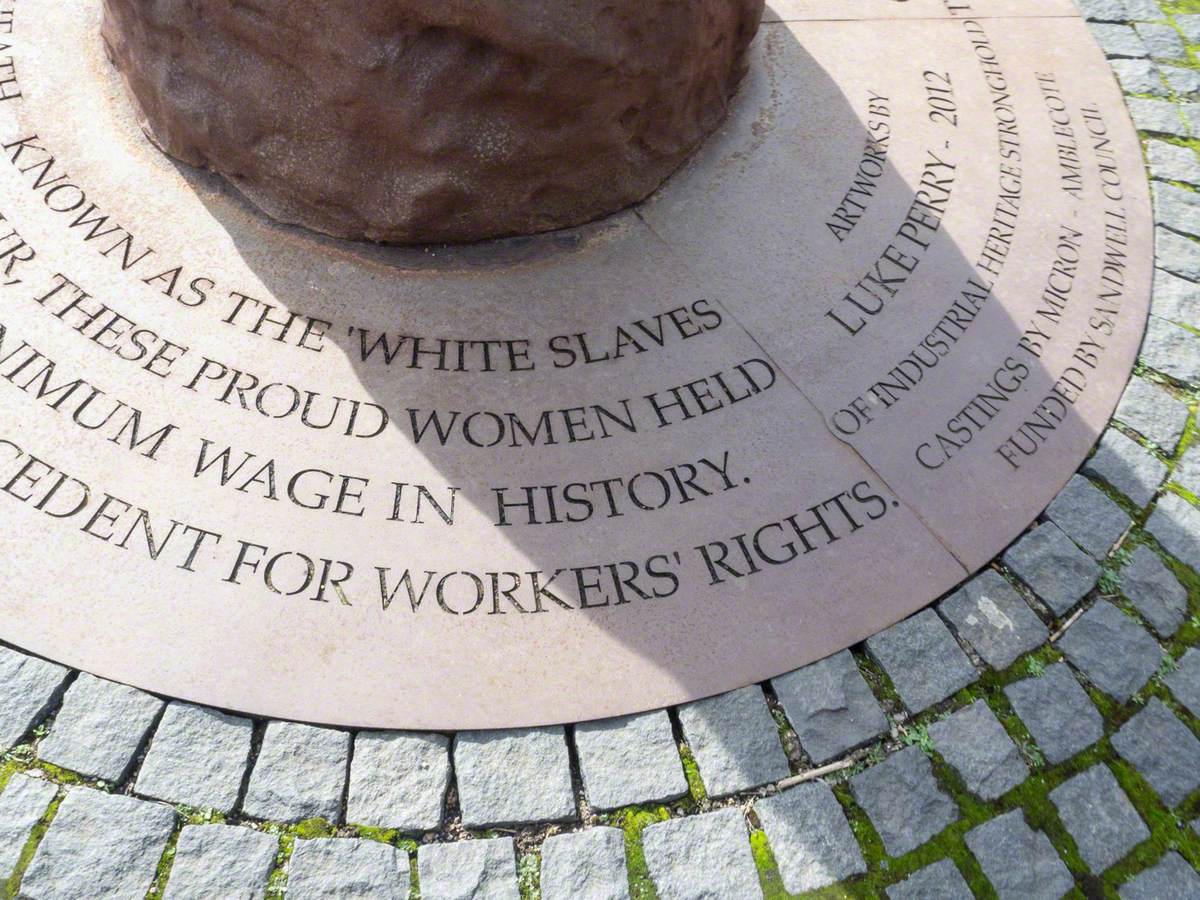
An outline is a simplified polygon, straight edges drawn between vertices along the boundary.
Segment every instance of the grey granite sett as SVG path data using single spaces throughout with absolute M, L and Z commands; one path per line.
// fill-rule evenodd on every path
M 1191 128 L 1184 120 L 1175 104 L 1165 100 L 1136 98 L 1126 98 L 1126 102 L 1135 125 L 1139 130 L 1181 137 L 1191 137 Z
M 1081 550 L 1052 522 L 1046 522 L 1033 529 L 1005 552 L 1003 562 L 1049 606 L 1055 614 L 1062 616 L 1096 585 L 1101 570 L 1097 562 Z
M 1131 524 L 1129 516 L 1088 479 L 1080 475 L 1075 475 L 1049 505 L 1045 515 L 1092 557 L 1101 558 L 1114 546 Z
M 1192 444 L 1181 456 L 1171 477 L 1172 482 L 1182 486 L 1195 495 L 1200 493 L 1200 444 Z
M 1111 739 L 1112 745 L 1119 755 L 1133 765 L 1168 806 L 1174 807 L 1183 801 L 1200 783 L 1200 740 L 1157 698 L 1151 698 L 1143 709 L 1126 722 Z
M 1168 494 L 1160 498 L 1146 524 L 1146 529 L 1168 553 L 1195 570 L 1200 570 L 1200 512 L 1181 496 L 1174 494 Z
M 483 828 L 495 825 L 568 820 L 576 815 L 568 752 L 563 729 L 559 727 L 463 732 L 457 735 L 454 745 L 454 760 L 463 824 L 469 828 Z
M 585 793 L 592 808 L 600 810 L 613 809 L 633 804 L 661 802 L 675 799 L 687 793 L 688 788 L 670 719 L 665 709 L 640 714 L 579 724 L 575 729 L 575 742 Z
M 69 671 L 62 666 L 0 646 L 0 749 L 15 746 L 59 699 Z
M 1154 638 L 1131 617 L 1106 600 L 1100 600 L 1083 614 L 1065 633 L 1057 644 L 1071 663 L 1099 688 L 1124 703 L 1152 677 L 1162 661 L 1163 651 Z
M 514 845 L 512 837 L 427 844 L 419 846 L 417 857 L 418 877 L 422 897 L 431 900 L 519 900 Z
M 1176 699 L 1186 707 L 1193 715 L 1200 716 L 1200 649 L 1190 647 L 1179 661 L 1176 669 L 1165 676 L 1164 681 Z
M 751 686 L 681 706 L 678 713 L 684 736 L 691 750 L 708 795 L 718 797 L 749 789 L 787 777 L 790 773 L 788 761 L 781 744 L 777 726 L 759 686 Z
M 1200 132 L 1200 103 L 1192 102 L 1179 102 L 1178 107 L 1187 123 L 1190 132 L 1192 136 L 1197 136 Z
M 728 897 L 749 900 L 763 896 L 751 850 L 743 814 L 740 809 L 732 808 L 683 818 L 673 819 L 647 827 L 643 833 L 643 846 L 648 870 L 661 900 L 721 900 Z
M 1158 71 L 1166 81 L 1171 91 L 1181 95 L 1194 94 L 1200 90 L 1200 72 L 1194 69 L 1173 65 L 1162 65 Z M 1151 171 L 1154 177 L 1170 177 L 1162 175 L 1152 167 Z M 1195 183 L 1189 178 L 1171 178 L 1193 184 Z
M 272 720 L 267 723 L 260 751 L 251 776 L 242 810 L 250 817 L 292 822 L 319 817 L 335 823 L 339 815 L 349 756 L 350 736 L 347 732 L 295 723 Z
M 954 629 L 992 668 L 1001 669 L 1013 663 L 1020 655 L 1041 645 L 1050 636 L 1047 628 L 1013 587 L 995 570 L 988 569 L 978 575 L 941 603 L 938 608 Z
M 1085 864 L 1095 873 L 1099 874 L 1116 863 L 1138 844 L 1150 837 L 1150 832 L 1106 765 L 1098 764 L 1071 778 L 1050 792 L 1050 797 L 1064 825 L 1074 841 Z
M 49 734 L 39 745 L 38 754 L 41 759 L 83 775 L 114 783 L 120 782 L 131 767 L 142 743 L 164 705 L 162 700 L 138 690 L 82 673 L 66 692 L 62 706 Z
M 1123 57 L 1138 58 L 1148 56 L 1148 51 L 1142 39 L 1132 26 L 1121 24 L 1103 24 L 1090 24 L 1091 30 L 1096 40 L 1108 57 Z
M 287 896 L 290 900 L 324 900 L 366 898 L 373 900 L 402 900 L 410 895 L 408 857 L 394 846 L 371 840 L 341 838 L 297 840 L 288 867 Z
M 917 871 L 904 880 L 888 887 L 886 893 L 889 900 L 971 900 L 974 896 L 962 875 L 951 860 L 943 859 Z
M 882 839 L 886 852 L 891 856 L 900 856 L 917 848 L 954 822 L 958 817 L 957 805 L 942 790 L 934 776 L 930 761 L 919 748 L 910 745 L 851 778 L 850 786 L 856 800 L 868 815 Z
M 1191 239 L 1159 226 L 1155 231 L 1156 266 L 1169 273 L 1192 282 L 1200 280 L 1200 245 Z M 1148 103 L 1158 101 L 1142 101 Z
M 1187 592 L 1171 571 L 1150 548 L 1142 545 L 1137 547 L 1126 566 L 1120 570 L 1120 581 L 1122 593 L 1129 598 L 1155 631 L 1164 636 L 1173 636 L 1187 616 Z
M 1160 269 L 1155 269 L 1151 311 L 1155 317 L 1194 326 L 1200 322 L 1200 288 L 1192 282 Z M 1165 449 L 1173 450 L 1178 438 L 1177 434 L 1174 442 L 1168 444 L 1158 441 Z M 1179 414 L 1176 406 L 1172 421 L 1177 421 Z M 1158 440 L 1144 431 L 1145 436 Z M 1178 432 L 1182 434 L 1182 425 Z
M 138 775 L 135 791 L 144 796 L 228 813 L 235 806 L 248 764 L 253 727 L 250 720 L 232 716 L 207 708 L 173 701 L 164 713 Z
M 350 774 L 347 807 L 347 822 L 396 829 L 407 832 L 434 831 L 441 826 L 445 798 L 450 778 L 449 740 L 445 735 L 392 731 L 361 731 L 356 736 Z
M 1200 896 L 1200 876 L 1178 853 L 1168 852 L 1156 865 L 1136 875 L 1118 889 L 1121 900 L 1197 900 Z
M 165 894 L 166 900 L 208 900 L 219 897 L 225 900 L 256 900 L 265 894 L 278 849 L 278 837 L 247 828 L 221 825 L 185 826 L 180 835 Z
M 1155 0 L 1126 0 L 1126 6 L 1130 19 L 1138 21 L 1159 21 L 1167 19 L 1166 15 Z
M 1200 186 L 1200 159 L 1194 151 L 1189 148 L 1172 144 L 1159 140 L 1149 140 L 1147 144 L 1147 153 L 1151 174 L 1157 178 Z M 1190 68 L 1176 71 L 1194 73 Z
M 18 773 L 11 777 L 0 796 L 0 885 L 10 876 L 18 863 L 24 847 L 34 827 L 44 816 L 58 789 L 55 784 Z
M 1113 59 L 1111 65 L 1124 91 L 1128 93 L 1165 97 L 1169 95 L 1155 63 L 1147 59 Z
M 1074 879 L 1044 833 L 1029 828 L 1019 808 L 983 823 L 967 833 L 965 841 L 1001 900 L 1057 900 L 1074 886 Z
M 1186 49 L 1182 38 L 1177 30 L 1169 24 L 1147 24 L 1139 22 L 1134 25 L 1136 31 L 1147 51 L 1151 56 L 1157 59 L 1180 59 L 1186 57 Z
M 978 700 L 946 718 L 930 725 L 928 731 L 935 748 L 952 768 L 958 772 L 968 790 L 986 800 L 996 799 L 1025 780 L 1029 773 L 1016 747 L 985 701 Z
M 156 875 L 157 867 L 175 823 L 175 812 L 165 805 L 84 788 L 70 790 L 58 809 L 23 878 L 20 896 L 38 900 L 76 900 L 102 897 L 106 900 L 144 900 Z
M 1168 321 L 1153 315 L 1149 318 L 1140 354 L 1140 360 L 1149 367 L 1184 382 L 1194 383 L 1200 380 L 1200 337 Z
M 1157 224 L 1178 232 L 1195 237 L 1200 234 L 1200 195 L 1189 189 L 1161 182 L 1154 182 L 1152 187 L 1156 219 Z
M 1042 675 L 1013 683 L 1004 688 L 1004 693 L 1048 761 L 1053 765 L 1062 762 L 1098 741 L 1104 736 L 1103 719 L 1065 663 L 1057 663 L 1048 667 Z
M 1152 500 L 1167 474 L 1167 466 L 1135 441 L 1119 431 L 1111 427 L 1105 432 L 1092 457 L 1085 462 L 1083 469 L 1088 474 L 1101 478 L 1139 507 L 1144 507 Z
M 802 748 L 816 764 L 823 764 L 872 740 L 889 729 L 887 720 L 849 651 L 844 650 L 822 660 L 773 679 L 771 683 L 776 695 L 796 733 Z
M 623 831 L 609 827 L 596 827 L 583 831 L 552 836 L 543 841 L 540 886 L 542 900 L 626 900 L 630 897 Z
M 947 627 L 932 609 L 926 609 L 867 640 L 867 649 L 889 676 L 902 700 L 912 713 L 916 713 L 951 696 L 975 680 L 978 673 Z
M 778 864 L 784 887 L 789 893 L 800 893 L 817 889 L 866 871 L 865 862 L 841 806 L 828 785 L 819 781 L 812 781 L 758 801 L 754 808 Z
M 1200 44 L 1200 14 L 1181 14 L 1173 17 L 1174 21 L 1189 43 Z
M 1089 21 L 1112 22 L 1124 23 L 1130 18 L 1124 0 L 1076 0 L 1078 6 L 1085 17 Z

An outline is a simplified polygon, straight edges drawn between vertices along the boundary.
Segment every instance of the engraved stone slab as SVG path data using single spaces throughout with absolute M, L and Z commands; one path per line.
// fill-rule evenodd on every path
M 143 690 L 226 709 L 325 724 L 433 730 L 527 727 L 627 714 L 727 692 L 827 657 L 897 623 L 949 591 L 1011 542 L 1058 493 L 1094 443 L 1120 396 L 1143 332 L 1150 290 L 1152 229 L 1140 148 L 1101 50 L 1068 0 L 972 3 L 781 0 L 751 49 L 751 70 L 720 132 L 644 206 L 579 230 L 469 247 L 396 249 L 344 244 L 269 223 L 216 179 L 170 162 L 146 142 L 100 45 L 98 0 L 24 6 L 5 0 L 0 115 L 0 503 L 6 527 L 0 538 L 0 637 L 27 650 Z

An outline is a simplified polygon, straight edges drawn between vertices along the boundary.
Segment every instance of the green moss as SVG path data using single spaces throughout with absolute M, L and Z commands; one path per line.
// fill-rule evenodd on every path
M 334 826 L 323 818 L 310 818 L 294 825 L 289 829 L 292 834 L 301 839 L 307 840 L 311 839 L 331 837 L 335 836 L 336 830 Z
M 765 833 L 760 829 L 753 829 L 750 834 L 750 843 L 752 854 L 764 896 L 764 900 L 784 900 L 791 896 L 784 888 L 782 880 L 775 857 L 767 841 Z
M 0 792 L 2 792 L 13 775 L 25 770 L 26 766 L 15 761 L 7 761 L 0 765 Z
M 180 804 L 176 808 L 184 818 L 187 824 L 194 825 L 223 824 L 227 821 L 226 815 L 212 808 L 198 808 Z
M 275 900 L 281 900 L 285 896 L 288 878 L 287 865 L 294 849 L 296 838 L 291 834 L 285 832 L 281 836 L 274 866 L 269 876 L 266 897 Z
M 1115 896 L 1116 887 L 1143 869 L 1155 863 L 1168 851 L 1180 852 L 1193 867 L 1200 867 L 1200 840 L 1177 815 L 1165 807 L 1139 773 L 1130 764 L 1115 756 L 1108 764 L 1118 782 L 1151 832 L 1152 836 L 1135 847 L 1119 862 L 1103 874 L 1102 880 L 1108 896 Z
M 669 811 L 664 807 L 629 807 L 612 815 L 610 822 L 623 830 L 625 839 L 626 858 L 631 900 L 658 900 L 657 890 L 649 875 L 642 843 L 642 833 L 646 827 L 669 819 Z
M 36 766 L 56 783 L 69 786 L 86 785 L 105 791 L 109 791 L 111 787 L 102 781 L 95 781 L 87 779 L 74 772 L 40 760 Z
M 901 742 L 907 746 L 917 746 L 928 755 L 933 755 L 933 743 L 926 724 L 920 724 L 909 727 L 900 727 Z
M 379 827 L 358 825 L 353 827 L 354 835 L 360 838 L 397 846 L 406 842 L 400 841 L 400 831 Z M 412 845 L 414 852 L 416 847 L 415 842 L 407 841 Z
M 698 765 L 687 743 L 680 743 L 679 748 L 683 767 L 689 790 L 689 795 L 696 804 L 703 804 L 708 798 L 706 790 L 701 777 Z
M 1121 580 L 1118 570 L 1106 563 L 1102 570 L 1098 585 L 1100 592 L 1107 596 L 1111 596 L 1119 594 L 1121 590 Z
M 856 653 L 854 656 L 860 672 L 884 707 L 894 711 L 904 708 L 898 692 L 890 678 L 876 662 L 865 654 Z
M 145 900 L 161 900 L 176 856 L 178 842 L 182 831 L 182 822 L 175 827 L 170 837 L 157 866 L 155 878 Z
M 786 891 L 777 861 L 765 833 L 760 829 L 753 829 L 750 834 L 750 844 L 761 887 L 765 900 L 787 900 L 799 896 Z M 804 893 L 805 900 L 846 900 L 850 898 L 878 898 L 879 894 L 870 885 L 858 879 L 852 879 L 847 882 Z
M 15 868 L 5 883 L 3 889 L 3 896 L 6 900 L 10 900 L 19 896 L 21 882 L 27 869 L 32 861 L 38 846 L 46 833 L 62 802 L 64 796 L 61 792 L 49 805 L 47 810 L 39 822 L 35 825 L 22 850 Z
M 834 794 L 845 812 L 851 828 L 859 843 L 869 870 L 878 869 L 886 863 L 887 856 L 880 837 L 864 811 L 856 803 L 848 785 L 844 782 L 833 787 Z
M 521 900 L 540 900 L 541 896 L 540 881 L 540 856 L 536 853 L 526 853 L 521 856 L 517 863 L 518 884 Z

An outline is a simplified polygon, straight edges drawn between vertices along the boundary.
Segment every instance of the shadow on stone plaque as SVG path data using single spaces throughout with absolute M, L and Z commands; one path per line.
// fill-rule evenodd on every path
M 584 720 L 677 703 L 760 681 L 850 646 L 927 605 L 994 558 L 1045 508 L 1083 460 L 1110 416 L 1135 358 L 1148 306 L 1152 234 L 1140 148 L 1105 60 L 1075 15 L 1011 2 L 1003 18 L 973 18 L 928 1 L 897 15 L 882 1 L 838 21 L 794 3 L 767 12 L 727 119 L 649 199 L 578 228 L 471 244 L 396 247 L 343 241 L 272 221 L 219 176 L 170 161 L 146 140 L 100 42 L 98 0 L 74 0 L 16 25 L 24 98 L 4 113 L 3 213 L 37 254 L 5 289 L 7 331 L 142 414 L 140 438 L 171 423 L 159 446 L 111 427 L 86 433 L 6 373 L 6 480 L 32 456 L 90 490 L 78 514 L 39 501 L 54 475 L 7 498 L 0 636 L 43 655 L 151 690 L 245 712 L 348 725 L 456 729 Z M 105 347 L 83 313 L 102 304 L 176 347 L 157 368 Z M 75 195 L 49 193 L 60 172 L 85 200 L 60 212 Z

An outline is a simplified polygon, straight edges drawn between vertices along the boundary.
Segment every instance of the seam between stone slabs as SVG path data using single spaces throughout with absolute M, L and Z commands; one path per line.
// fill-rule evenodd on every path
M 786 713 L 771 681 L 762 683 L 763 693 L 770 713 L 775 722 L 778 735 L 792 775 L 798 774 L 808 768 L 813 768 L 814 764 L 801 745 L 797 734 Z
M 592 811 L 585 792 L 582 769 L 578 749 L 576 743 L 576 722 L 563 727 L 568 757 L 568 770 L 571 782 L 571 789 L 578 820 L 585 821 L 591 817 Z
M 185 818 L 177 815 L 173 828 L 156 867 L 154 879 L 146 896 L 146 900 L 162 900 L 173 865 L 182 831 L 187 823 Z
M 886 478 L 864 457 L 857 447 L 836 433 L 830 426 L 823 412 L 791 375 L 773 356 L 760 341 L 719 298 L 714 298 L 714 302 L 733 324 L 749 338 L 784 381 L 794 389 L 820 420 L 824 429 L 837 443 L 845 448 L 867 471 L 871 473 L 902 507 L 913 515 L 924 531 L 935 540 L 964 573 L 964 578 L 972 573 L 968 566 L 949 545 L 929 524 L 920 510 L 905 500 L 900 493 L 893 489 Z M 640 210 L 635 210 L 635 214 L 678 265 L 690 274 L 693 274 L 686 261 L 678 257 L 673 246 L 663 239 L 646 220 Z
M 241 816 L 244 805 L 248 792 L 251 776 L 258 761 L 265 736 L 266 720 L 251 719 L 252 724 L 251 733 L 251 743 L 246 765 L 232 810 L 233 814 Z
M 348 737 L 346 759 L 343 775 L 342 788 L 339 801 L 338 812 L 338 822 L 349 824 L 348 804 L 351 780 L 351 773 L 359 731 L 350 731 Z
M 669 707 L 667 711 L 677 752 L 679 756 L 688 788 L 688 792 L 683 799 L 695 805 L 697 811 L 703 812 L 710 808 L 709 797 L 696 760 L 687 741 L 678 712 L 678 707 Z
M 153 737 L 157 732 L 170 702 L 170 698 L 160 698 L 164 701 L 143 735 L 122 777 L 115 786 L 114 793 L 126 793 L 133 794 L 136 781 L 148 752 Z

